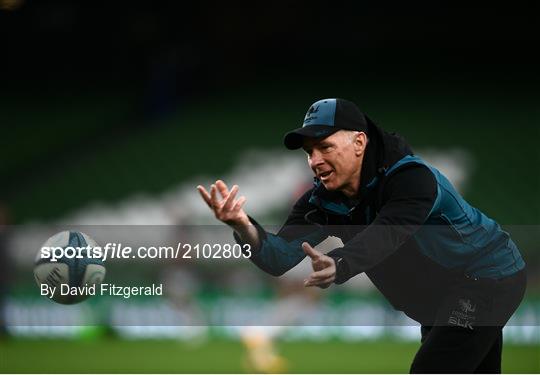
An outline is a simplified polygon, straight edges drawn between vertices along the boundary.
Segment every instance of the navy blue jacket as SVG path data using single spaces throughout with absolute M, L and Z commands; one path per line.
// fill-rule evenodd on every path
M 394 307 L 420 322 L 425 321 L 440 300 L 455 282 L 464 277 L 501 279 L 514 274 L 524 268 L 525 264 L 516 246 L 507 233 L 494 221 L 477 209 L 469 205 L 438 170 L 413 154 L 404 139 L 397 135 L 386 132 L 370 123 L 368 144 L 362 167 L 360 191 L 357 198 L 349 199 L 339 192 L 328 192 L 319 181 L 296 202 L 286 222 L 277 234 L 268 233 L 252 219 L 261 236 L 261 247 L 253 253 L 251 260 L 264 271 L 277 276 L 292 268 L 305 257 L 300 244 L 305 241 L 314 246 L 331 235 L 341 238 L 345 246 L 327 253 L 336 260 L 338 285 L 363 271 Z

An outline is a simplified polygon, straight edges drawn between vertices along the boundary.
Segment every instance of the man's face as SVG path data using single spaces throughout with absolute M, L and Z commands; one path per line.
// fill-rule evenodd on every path
M 323 139 L 306 137 L 303 144 L 303 148 L 308 156 L 308 162 L 316 177 L 320 179 L 324 186 L 328 190 L 342 190 L 346 193 L 356 193 L 359 185 L 360 171 L 363 153 L 365 146 L 365 136 L 359 135 L 363 139 L 359 140 L 358 132 L 350 132 L 341 130 Z

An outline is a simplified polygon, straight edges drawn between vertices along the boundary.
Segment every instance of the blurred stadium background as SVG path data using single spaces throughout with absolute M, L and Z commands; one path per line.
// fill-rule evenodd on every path
M 96 298 L 70 308 L 53 304 L 38 295 L 30 270 L 38 246 L 52 233 L 51 227 L 78 225 L 158 225 L 169 228 L 172 236 L 185 225 L 216 224 L 194 191 L 197 184 L 207 184 L 220 177 L 239 186 L 248 199 L 246 210 L 268 227 L 280 225 L 296 195 L 310 182 L 303 154 L 287 152 L 280 144 L 283 133 L 299 125 L 310 103 L 322 97 L 343 97 L 354 101 L 382 127 L 403 134 L 419 153 L 444 170 L 469 201 L 502 224 L 516 239 L 529 266 L 529 285 L 526 299 L 506 332 L 503 372 L 540 373 L 540 185 L 538 140 L 540 135 L 539 62 L 532 47 L 538 44 L 538 6 L 522 6 L 517 2 L 499 7 L 444 5 L 334 5 L 273 3 L 245 8 L 229 4 L 131 3 L 80 3 L 65 1 L 0 0 L 0 29 L 4 44 L 0 64 L 3 78 L 0 87 L 1 160 L 0 229 L 0 293 L 2 313 L 0 341 L 0 372 L 93 372 L 233 372 L 256 371 L 245 348 L 258 344 L 258 335 L 276 336 L 276 354 L 284 358 L 284 367 L 269 367 L 276 371 L 323 373 L 369 372 L 374 373 L 406 372 L 419 343 L 418 329 L 405 321 L 388 326 L 383 323 L 351 327 L 346 324 L 313 326 L 277 319 L 286 328 L 247 337 L 224 317 L 218 301 L 256 311 L 271 310 L 286 294 L 297 294 L 283 314 L 311 309 L 334 321 L 348 312 L 396 318 L 362 277 L 351 285 L 298 297 L 294 280 L 277 282 L 246 264 L 171 264 L 164 266 L 141 262 L 128 267 L 111 262 L 108 276 L 119 279 L 135 275 L 141 281 L 159 279 L 176 286 L 163 298 L 134 299 L 127 307 L 107 298 Z M 182 315 L 184 324 L 168 325 L 162 322 Z

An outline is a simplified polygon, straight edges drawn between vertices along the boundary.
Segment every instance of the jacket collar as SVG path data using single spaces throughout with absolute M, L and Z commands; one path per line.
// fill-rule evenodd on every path
M 380 178 L 384 173 L 383 161 L 384 157 L 384 144 L 382 131 L 374 124 L 370 122 L 368 127 L 369 135 L 369 139 L 362 165 L 358 198 L 361 199 L 378 184 Z

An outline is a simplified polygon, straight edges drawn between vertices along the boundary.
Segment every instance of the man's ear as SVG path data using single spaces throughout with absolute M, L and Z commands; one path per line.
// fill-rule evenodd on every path
M 358 132 L 354 142 L 355 152 L 358 157 L 364 153 L 367 146 L 368 140 L 367 135 L 363 132 Z

